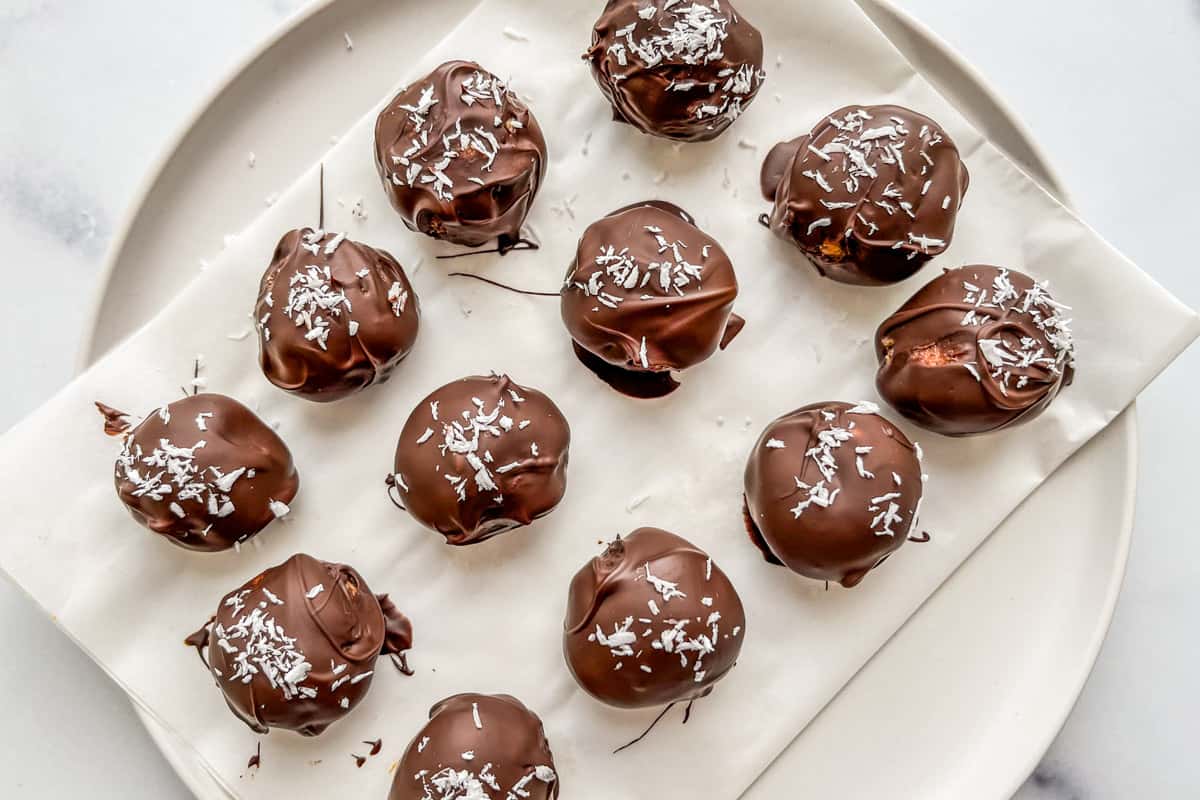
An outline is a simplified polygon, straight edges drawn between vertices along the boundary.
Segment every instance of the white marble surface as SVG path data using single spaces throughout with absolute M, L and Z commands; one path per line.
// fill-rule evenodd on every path
M 202 4 L 148 0 L 0 0 L 0 225 L 8 243 L 7 291 L 0 292 L 0 327 L 10 338 L 6 380 L 0 395 L 0 430 L 5 430 L 70 378 L 85 306 L 113 231 L 155 156 L 215 80 L 305 0 L 207 0 Z M 1200 115 L 1200 0 L 1160 0 L 1136 6 L 1116 0 L 897 0 L 970 58 L 1024 117 L 1059 169 L 1084 215 L 1094 226 L 1187 303 L 1200 308 L 1200 278 L 1196 255 L 1179 245 L 1196 225 L 1200 171 L 1193 156 Z M 1193 755 L 1200 690 L 1194 675 L 1200 652 L 1194 621 L 1200 613 L 1200 538 L 1182 500 L 1193 488 L 1191 449 L 1200 439 L 1194 410 L 1200 351 L 1193 347 L 1147 392 L 1141 404 L 1142 460 L 1135 539 L 1125 589 L 1099 663 L 1070 721 L 1017 800 L 1060 798 L 1188 798 L 1200 796 L 1200 761 Z M 0 735 L 0 797 L 183 798 L 188 796 L 140 727 L 121 693 L 12 587 L 0 580 L 1 684 L 9 688 Z

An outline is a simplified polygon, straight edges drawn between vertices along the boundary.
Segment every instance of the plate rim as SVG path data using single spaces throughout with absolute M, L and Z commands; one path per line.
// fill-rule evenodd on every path
M 82 318 L 82 333 L 75 358 L 74 371 L 78 375 L 104 354 L 95 352 L 95 336 L 111 282 L 148 200 L 191 133 L 217 103 L 258 62 L 304 24 L 344 0 L 312 0 L 280 21 L 275 28 L 242 56 L 234 60 L 212 84 L 165 141 L 138 182 L 120 218 L 96 276 L 94 288 Z M 1096 616 L 1092 639 L 1082 653 L 1084 664 L 1054 717 L 1056 723 L 1035 740 L 1038 746 L 1022 771 L 1014 777 L 1004 797 L 1011 797 L 1026 781 L 1066 723 L 1092 673 L 1111 624 L 1126 575 L 1134 524 L 1139 461 L 1137 406 L 1136 401 L 1108 423 L 1123 426 L 1122 446 L 1129 475 L 1122 498 L 1120 528 L 1104 598 Z M 895 0 L 853 0 L 859 5 L 870 5 L 892 17 L 945 58 L 997 111 L 1023 140 L 1049 184 L 1047 188 L 1068 206 L 1072 204 L 1063 180 L 1027 124 L 979 70 L 942 37 L 907 10 L 897 6 Z M 151 737 L 161 753 L 189 789 L 196 791 L 168 746 L 151 724 L 146 724 Z M 134 702 L 134 709 L 145 724 L 151 721 Z
M 1137 505 L 1137 478 L 1140 466 L 1138 406 L 1136 400 L 1114 418 L 1108 425 L 1122 424 L 1124 430 L 1123 445 L 1129 476 L 1122 499 L 1123 513 L 1114 561 L 1104 599 L 1091 640 L 1084 653 L 1086 666 L 1080 673 L 1055 717 L 1057 723 L 1037 740 L 1036 754 L 1026 761 L 1026 769 L 1011 782 L 1004 797 L 1015 795 L 1033 773 L 1067 722 L 1092 674 L 1112 623 L 1127 573 Z M 895 0 L 853 0 L 861 6 L 864 2 L 875 5 L 901 22 L 927 41 L 961 72 L 998 110 L 1027 144 L 1050 183 L 1046 188 L 1068 207 L 1074 205 L 1060 174 L 1024 119 L 992 86 L 983 73 L 942 37 L 910 12 L 896 5 Z
M 95 279 L 95 284 L 82 320 L 82 333 L 75 357 L 74 374 L 82 373 L 104 354 L 94 352 L 94 338 L 109 286 L 134 227 L 155 187 L 161 180 L 193 129 L 230 88 L 259 60 L 308 20 L 342 0 L 312 0 L 305 5 L 288 15 L 258 43 L 227 67 L 208 89 L 168 137 L 139 180 L 115 228 Z

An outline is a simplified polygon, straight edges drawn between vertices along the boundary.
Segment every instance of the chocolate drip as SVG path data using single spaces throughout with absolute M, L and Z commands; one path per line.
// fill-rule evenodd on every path
M 497 254 L 503 257 L 514 251 L 540 250 L 540 243 L 521 237 L 514 238 L 507 236 L 500 236 L 497 248 L 477 250 L 468 252 L 436 256 L 437 260 L 451 260 L 487 254 Z
M 613 753 L 615 755 L 629 748 L 645 739 L 658 724 L 678 702 L 672 702 L 667 705 L 662 710 L 651 723 L 639 736 L 614 750 Z M 691 707 L 693 700 L 688 703 L 689 714 Z
M 724 351 L 734 339 L 743 329 L 746 323 L 745 319 L 736 314 L 731 314 L 728 321 L 723 335 L 720 341 L 719 348 Z
M 132 426 L 129 421 L 130 415 L 127 414 L 97 401 L 94 404 L 104 419 L 104 433 L 110 436 L 118 436 L 124 434 L 130 430 Z
M 410 650 L 413 646 L 413 630 L 411 621 L 396 607 L 387 594 L 377 595 L 378 602 L 385 619 L 385 639 L 380 653 L 384 655 L 396 655 L 403 658 L 404 651 Z M 411 675 L 411 670 L 404 673 Z
M 674 392 L 681 384 L 673 378 L 669 371 L 640 371 L 623 368 L 610 363 L 580 346 L 578 342 L 572 342 L 573 352 L 582 364 L 601 380 L 615 390 L 629 397 L 637 399 L 654 399 L 664 397 Z
M 194 648 L 206 669 L 211 669 L 206 657 L 205 652 L 209 645 L 210 641 L 210 628 L 215 620 L 215 616 L 209 619 L 200 629 L 186 637 L 184 641 L 185 646 Z
M 546 292 L 527 290 L 516 288 L 492 279 L 470 273 L 456 272 L 448 273 L 448 277 L 461 277 L 473 279 L 495 287 L 500 288 L 515 293 L 529 296 L 550 297 L 560 297 L 561 292 Z

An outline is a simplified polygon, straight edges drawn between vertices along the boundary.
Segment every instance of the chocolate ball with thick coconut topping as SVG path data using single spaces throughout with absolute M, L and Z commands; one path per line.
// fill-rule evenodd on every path
M 1074 379 L 1075 353 L 1070 326 L 1070 308 L 1054 300 L 1046 285 L 1022 273 L 994 266 L 970 266 L 949 270 L 926 285 L 880 326 L 875 338 L 879 367 L 876 384 L 881 396 L 898 412 L 919 426 L 947 436 L 964 436 L 1000 430 L 1030 421 L 1040 415 Z
M 262 278 L 255 313 L 260 343 L 260 365 L 269 382 L 290 393 L 319 403 L 338 400 L 385 381 L 412 349 L 419 331 L 419 301 L 401 265 L 389 253 L 346 238 L 344 234 L 305 229 L 289 231 L 278 244 L 271 264 Z
M 253 537 L 278 518 L 285 516 L 300 484 L 290 451 L 280 437 L 248 408 L 228 396 L 206 393 L 189 396 L 161 407 L 134 425 L 126 414 L 99 403 L 95 404 L 106 420 L 105 431 L 124 440 L 115 465 L 114 480 L 118 496 L 135 520 L 172 543 L 190 550 L 216 552 L 233 548 Z
M 521 229 L 545 177 L 548 162 L 546 142 L 538 122 L 526 104 L 497 77 L 472 61 L 449 61 L 401 91 L 378 116 L 375 132 L 375 161 L 390 202 L 409 229 L 459 245 L 477 247 L 494 240 L 504 252 L 521 241 Z
M 761 184 L 764 197 L 774 203 L 768 225 L 776 235 L 796 245 L 822 275 L 846 284 L 885 285 L 905 280 L 951 245 L 958 213 L 969 184 L 969 173 L 949 135 L 932 119 L 903 107 L 886 106 L 846 106 L 820 121 L 809 133 L 773 147 L 762 167 Z
M 610 0 L 594 26 L 591 47 L 584 55 L 603 94 L 612 105 L 614 121 L 625 122 L 650 135 L 686 142 L 708 141 L 721 135 L 754 101 L 767 75 L 763 70 L 763 41 L 760 32 L 726 0 L 703 2 L 668 0 Z
M 351 567 L 299 554 L 267 570 L 223 598 L 213 618 L 186 641 L 200 651 L 211 674 L 233 713 L 260 735 L 275 727 L 314 737 L 354 709 L 368 693 L 380 654 L 396 656 L 403 671 L 408 669 L 402 654 L 412 646 L 412 625 L 385 595 L 374 595 L 362 576 Z

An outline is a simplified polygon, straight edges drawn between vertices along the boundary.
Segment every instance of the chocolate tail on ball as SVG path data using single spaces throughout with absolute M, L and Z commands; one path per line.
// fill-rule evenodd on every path
M 744 513 L 750 537 L 769 563 L 780 564 L 805 577 L 854 587 L 905 543 L 917 520 L 925 488 L 920 446 L 912 442 L 895 425 L 878 414 L 879 406 L 865 401 L 856 404 L 829 402 L 806 406 L 774 420 L 765 429 L 751 451 L 745 471 Z
M 559 796 L 560 781 L 540 717 L 511 695 L 466 693 L 445 698 L 430 709 L 429 720 L 410 742 L 395 772 L 388 800 L 428 800 L 432 798 L 554 800 Z
M 1070 308 L 1054 300 L 1045 284 L 1015 270 L 983 265 L 948 270 L 921 289 L 879 327 L 875 339 L 879 368 L 875 382 L 882 397 L 901 414 L 919 426 L 946 436 L 966 436 L 996 431 L 1031 421 L 1045 411 L 1075 376 L 1075 353 L 1069 318 Z
M 375 131 L 375 161 L 384 189 L 408 229 L 455 244 L 476 248 L 496 240 L 502 253 L 522 243 L 521 229 L 545 177 L 548 162 L 546 142 L 538 122 L 526 104 L 497 77 L 472 61 L 449 61 L 400 92 L 378 116 Z
M 886 285 L 905 280 L 951 245 L 958 213 L 969 184 L 969 173 L 949 135 L 931 118 L 898 106 L 849 106 L 833 112 L 805 135 L 775 146 L 764 162 L 761 175 L 763 196 L 775 204 L 767 222 L 775 234 L 798 247 L 822 275 L 840 282 L 861 285 Z
M 135 520 L 175 545 L 195 551 L 216 552 L 239 546 L 277 519 L 287 515 L 300 483 L 290 451 L 279 436 L 243 404 L 223 395 L 204 393 L 189 396 L 161 407 L 134 426 L 129 416 L 101 403 L 95 404 L 104 418 L 105 433 L 122 438 L 122 448 L 114 467 L 114 482 L 118 497 Z
M 423 399 L 410 415 L 400 435 L 395 454 L 394 471 L 387 479 L 389 495 L 418 522 L 444 536 L 448 544 L 459 546 L 477 544 L 502 533 L 527 525 L 553 511 L 565 495 L 571 429 L 562 413 L 547 395 L 501 375 L 467 377 L 443 386 Z
M 338 400 L 385 381 L 412 350 L 419 332 L 420 312 L 418 297 L 401 265 L 387 252 L 347 238 L 344 234 L 304 228 L 287 232 L 277 245 L 272 262 L 262 278 L 254 313 L 259 333 L 260 363 L 264 375 L 277 387 L 308 400 L 327 403 Z
M 615 389 L 635 398 L 656 398 L 670 393 L 680 386 L 671 373 L 697 365 L 728 346 L 746 323 L 731 311 L 739 290 L 733 265 L 723 248 L 696 225 L 694 219 L 679 207 L 663 201 L 646 201 L 620 208 L 589 226 L 582 236 L 561 290 L 561 317 L 573 341 L 574 353 L 586 367 Z
M 374 596 L 363 578 L 353 568 L 300 554 L 266 571 L 222 599 L 213 620 L 187 638 L 186 643 L 207 654 L 206 665 L 233 713 L 255 732 L 263 734 L 274 728 L 290 730 L 313 737 L 350 712 L 367 694 L 379 655 L 401 655 L 412 646 L 412 624 L 384 595 Z
M 746 622 L 743 604 L 729 579 L 704 551 L 677 535 L 655 528 L 640 528 L 623 539 L 618 538 L 576 574 L 569 588 L 563 638 L 565 660 L 580 687 L 597 700 L 619 708 L 644 708 L 703 698 L 735 665 L 742 645 Z
M 610 0 L 594 26 L 591 46 L 582 58 L 590 62 L 593 77 L 613 109 L 613 120 L 628 123 L 644 133 L 678 141 L 696 142 L 712 140 L 722 134 L 752 103 L 764 83 L 762 34 L 726 0 L 718 3 L 678 2 L 671 0 Z

